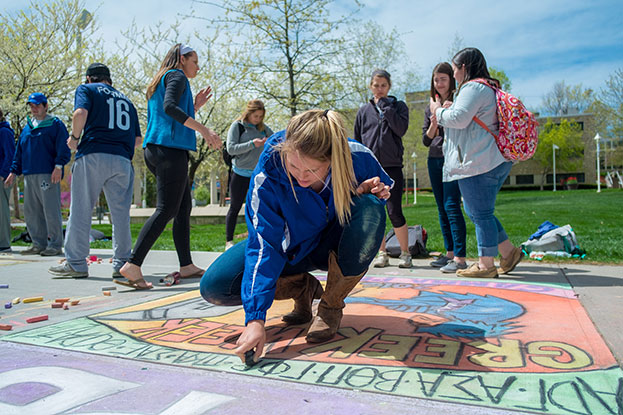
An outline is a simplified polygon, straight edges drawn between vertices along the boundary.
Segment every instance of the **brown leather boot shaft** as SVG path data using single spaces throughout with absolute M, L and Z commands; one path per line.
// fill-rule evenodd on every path
M 282 276 L 277 281 L 275 295 L 275 300 L 294 299 L 295 305 L 292 312 L 283 316 L 282 319 L 288 325 L 292 325 L 308 323 L 312 318 L 312 304 L 313 300 L 321 297 L 323 290 L 319 281 L 312 275 L 308 273 L 303 273 L 290 276 Z
M 318 312 L 311 325 L 305 340 L 310 343 L 317 343 L 329 340 L 335 336 L 341 322 L 342 314 L 342 310 L 345 306 L 344 299 L 364 276 L 367 270 L 356 276 L 344 276 L 337 262 L 337 258 L 334 252 L 329 253 L 329 264 L 327 278 L 327 283 L 318 308 Z

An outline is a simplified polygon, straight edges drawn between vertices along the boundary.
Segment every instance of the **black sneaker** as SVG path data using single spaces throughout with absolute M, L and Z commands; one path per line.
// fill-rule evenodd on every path
M 444 255 L 441 255 L 435 260 L 430 263 L 430 266 L 435 268 L 439 268 L 443 267 L 448 264 L 448 263 L 451 259 Z
M 88 271 L 84 272 L 75 271 L 66 261 L 65 263 L 55 266 L 49 267 L 48 272 L 54 275 L 58 276 L 76 278 L 88 278 Z
M 20 252 L 21 255 L 37 255 L 41 253 L 42 249 L 35 245 L 33 245 L 28 248 L 27 249 Z

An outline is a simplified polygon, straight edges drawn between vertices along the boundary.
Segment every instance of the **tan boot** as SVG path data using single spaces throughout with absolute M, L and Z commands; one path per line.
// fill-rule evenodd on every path
M 294 299 L 295 305 L 292 312 L 283 316 L 282 319 L 288 326 L 308 323 L 312 318 L 312 300 L 321 298 L 323 291 L 321 284 L 314 276 L 308 273 L 303 273 L 290 276 L 281 276 L 277 281 L 275 295 L 275 300 Z
M 320 343 L 332 339 L 335 335 L 340 325 L 342 315 L 342 311 L 345 306 L 344 299 L 364 276 L 367 270 L 356 276 L 344 276 L 337 262 L 337 258 L 335 252 L 330 252 L 327 279 L 327 283 L 318 308 L 318 312 L 313 321 L 309 329 L 306 339 L 307 343 Z

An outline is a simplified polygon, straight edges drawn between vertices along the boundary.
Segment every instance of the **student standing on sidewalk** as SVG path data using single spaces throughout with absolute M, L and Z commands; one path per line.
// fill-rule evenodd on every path
M 227 151 L 232 157 L 232 171 L 229 185 L 230 197 L 230 206 L 226 218 L 226 250 L 233 246 L 234 233 L 239 212 L 246 197 L 250 182 L 250 178 L 262 152 L 266 141 L 274 132 L 264 124 L 265 110 L 264 103 L 260 100 L 252 100 L 247 103 L 246 108 L 240 118 L 233 122 L 229 130 L 227 140 Z
M 246 329 L 237 342 L 236 354 L 244 360 L 244 353 L 255 348 L 255 361 L 261 356 L 266 339 L 265 324 L 266 314 L 274 299 L 295 299 L 295 307 L 293 312 L 282 317 L 286 324 L 304 324 L 312 320 L 312 300 L 320 297 L 318 309 L 305 339 L 311 344 L 333 339 L 341 322 L 344 299 L 366 273 L 383 239 L 386 216 L 384 206 L 392 182 L 369 150 L 358 142 L 348 140 L 341 115 L 333 111 L 310 110 L 293 117 L 285 130 L 273 135 L 268 141 L 252 177 L 246 204 L 246 218 L 249 234 L 247 241 L 239 243 L 222 254 L 207 270 L 200 283 L 201 294 L 209 302 L 220 305 L 244 305 Z M 309 272 L 316 269 L 327 270 L 327 283 L 324 292 L 319 282 Z
M 401 249 L 398 267 L 403 268 L 410 268 L 412 264 L 412 259 L 408 249 L 408 227 L 401 207 L 404 184 L 403 169 L 403 156 L 404 150 L 402 139 L 408 129 L 409 119 L 409 111 L 407 105 L 393 96 L 388 95 L 391 85 L 391 77 L 387 71 L 378 69 L 373 72 L 369 87 L 374 97 L 359 109 L 354 126 L 354 138 L 363 144 L 371 150 L 383 168 L 394 182 L 387 205 L 387 211 Z M 389 263 L 389 259 L 385 249 L 385 239 L 383 239 L 378 256 L 374 263 L 374 267 L 386 267 Z
M 48 101 L 45 95 L 39 92 L 30 94 L 27 101 L 32 116 L 27 116 L 27 123 L 20 136 L 9 175 L 5 181 L 5 186 L 11 186 L 16 176 L 24 174 L 24 213 L 27 229 L 32 241 L 32 246 L 20 253 L 23 255 L 34 255 L 49 256 L 62 255 L 63 237 L 60 192 L 60 182 L 64 173 L 64 165 L 70 161 L 71 155 L 66 143 L 69 133 L 61 120 L 48 114 Z
M 15 152 L 15 134 L 9 123 L 5 119 L 2 110 L 0 110 L 0 182 L 3 182 L 8 177 Z M 8 253 L 12 252 L 11 247 L 11 215 L 9 201 L 10 200 L 11 186 L 6 186 L 0 185 L 0 253 Z
M 438 210 L 440 226 L 446 250 L 446 254 L 431 262 L 432 267 L 439 268 L 442 273 L 454 273 L 458 270 L 467 268 L 466 259 L 466 226 L 461 207 L 461 194 L 457 181 L 443 182 L 443 173 L 444 155 L 443 151 L 444 135 L 443 127 L 438 124 L 436 117 L 427 105 L 425 110 L 422 140 L 424 145 L 429 147 L 427 165 L 432 188 Z M 451 65 L 446 62 L 441 62 L 433 70 L 430 93 L 432 100 L 439 96 L 442 103 L 451 103 L 456 86 Z
M 111 216 L 113 255 L 113 277 L 118 276 L 118 271 L 129 257 L 131 248 L 130 217 L 129 212 L 132 199 L 134 171 L 131 161 L 134 154 L 134 148 L 140 144 L 141 133 L 136 110 L 131 101 L 122 93 L 113 87 L 109 68 L 100 63 L 92 63 L 86 71 L 86 83 L 76 88 L 71 136 L 67 141 L 67 146 L 73 150 L 77 150 L 72 170 L 70 215 L 68 220 L 65 244 L 66 263 L 49 267 L 49 272 L 57 276 L 76 278 L 88 278 L 88 268 L 86 260 L 90 250 L 89 237 L 91 226 L 92 212 L 103 189 Z
M 521 260 L 523 255 L 521 248 L 512 245 L 501 223 L 494 215 L 496 197 L 510 171 L 512 163 L 504 158 L 491 134 L 474 121 L 475 116 L 482 120 L 494 134 L 499 131 L 496 98 L 493 88 L 471 80 L 484 79 L 489 83 L 498 86 L 500 82 L 490 77 L 485 58 L 477 48 L 465 48 L 457 53 L 452 60 L 454 78 L 459 85 L 452 104 L 443 104 L 441 97 L 431 98 L 430 107 L 431 113 L 435 115 L 439 124 L 445 128 L 443 178 L 444 182 L 457 180 L 464 202 L 465 211 L 475 225 L 478 248 L 479 261 L 468 268 L 455 272 L 460 276 L 478 278 L 497 278 L 499 273 L 505 274 L 512 271 Z M 494 259 L 499 252 L 502 256 L 499 269 L 494 266 Z
M 157 202 L 156 211 L 145 223 L 138 237 L 129 261 L 119 271 L 128 281 L 115 280 L 119 284 L 132 286 L 137 289 L 151 289 L 152 285 L 144 281 L 141 266 L 150 249 L 161 234 L 169 221 L 173 218 L 173 237 L 179 263 L 179 272 L 182 278 L 200 277 L 205 271 L 193 264 L 190 251 L 190 216 L 192 205 L 188 175 L 188 151 L 196 151 L 196 131 L 200 133 L 210 148 L 220 148 L 222 144 L 218 135 L 194 119 L 195 113 L 211 98 L 211 87 L 205 87 L 193 98 L 188 78 L 195 78 L 199 70 L 197 54 L 191 47 L 177 43 L 168 51 L 158 71 L 147 88 L 148 110 L 147 132 L 143 143 L 145 162 L 150 171 L 155 175 L 157 188 Z

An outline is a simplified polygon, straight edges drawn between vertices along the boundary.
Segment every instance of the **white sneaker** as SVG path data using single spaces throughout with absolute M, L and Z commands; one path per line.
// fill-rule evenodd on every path
M 227 241 L 225 247 L 225 251 L 229 249 L 234 246 L 234 242 L 232 241 Z
M 386 252 L 380 250 L 376 258 L 373 262 L 373 266 L 376 268 L 380 268 L 387 267 L 389 264 L 389 258 Z
M 398 267 L 401 268 L 411 268 L 412 266 L 412 257 L 409 252 L 405 251 L 403 251 L 400 256 L 399 259 L 400 263 L 399 261 Z

